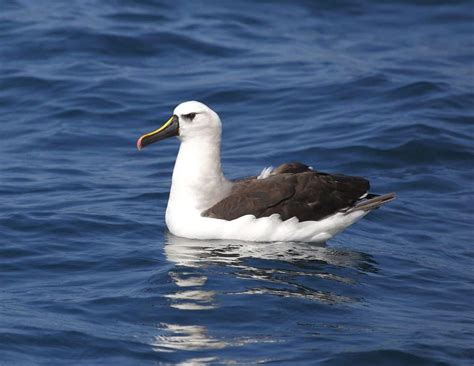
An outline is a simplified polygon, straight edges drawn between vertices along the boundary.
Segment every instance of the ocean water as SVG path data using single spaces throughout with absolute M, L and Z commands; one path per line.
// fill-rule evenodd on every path
M 474 135 L 474 4 L 469 1 L 196 1 L 2 0 L 0 8 L 0 365 L 204 365 L 239 364 L 306 365 L 471 365 L 474 361 L 473 139 Z M 225 174 L 232 178 L 258 173 L 264 166 L 299 160 L 320 170 L 369 177 L 374 193 L 397 192 L 397 200 L 371 214 L 324 245 L 301 243 L 250 243 L 231 241 L 199 241 L 174 237 L 165 230 L 164 215 L 178 142 L 170 139 L 137 152 L 135 139 L 166 121 L 176 104 L 188 100 L 201 100 L 218 112 L 224 124 L 222 155 Z

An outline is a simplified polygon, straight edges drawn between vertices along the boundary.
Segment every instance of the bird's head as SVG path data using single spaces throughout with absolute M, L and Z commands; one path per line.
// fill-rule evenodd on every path
M 179 104 L 175 109 L 172 116 L 159 128 L 140 137 L 137 141 L 137 147 L 139 150 L 148 145 L 153 143 L 176 135 L 181 141 L 185 141 L 189 139 L 220 138 L 221 130 L 221 122 L 219 116 L 211 109 L 204 104 L 196 101 L 190 101 Z

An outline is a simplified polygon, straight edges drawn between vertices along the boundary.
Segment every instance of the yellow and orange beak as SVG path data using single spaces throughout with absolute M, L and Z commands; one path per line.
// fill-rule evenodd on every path
M 144 147 L 158 141 L 171 137 L 179 135 L 179 121 L 178 116 L 174 115 L 164 123 L 161 127 L 156 130 L 146 134 L 142 135 L 137 141 L 137 147 L 139 151 Z

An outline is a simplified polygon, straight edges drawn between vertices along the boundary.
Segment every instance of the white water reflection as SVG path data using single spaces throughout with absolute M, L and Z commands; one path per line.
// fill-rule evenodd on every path
M 172 280 L 180 289 L 173 293 L 164 296 L 171 300 L 170 305 L 171 307 L 183 310 L 207 310 L 215 308 L 214 301 L 215 291 L 206 291 L 202 289 L 207 280 L 207 276 L 196 275 L 191 272 L 175 272 L 171 271 L 169 274 Z
M 241 260 L 251 258 L 256 259 L 281 261 L 291 263 L 304 262 L 308 264 L 329 264 L 334 266 L 356 268 L 363 263 L 367 268 L 359 267 L 363 270 L 372 271 L 371 258 L 366 254 L 352 251 L 329 248 L 322 244 L 313 244 L 298 242 L 279 242 L 263 243 L 228 240 L 197 240 L 178 237 L 168 233 L 166 239 L 165 248 L 165 254 L 168 260 L 180 266 L 193 267 L 199 267 L 209 264 L 243 265 Z M 329 274 L 322 273 L 319 275 L 331 277 L 336 280 L 345 280 Z
M 175 310 L 189 312 L 187 319 L 199 318 L 200 311 L 214 311 L 220 307 L 223 301 L 232 302 L 231 296 L 272 296 L 307 300 L 325 304 L 337 304 L 358 301 L 350 296 L 352 292 L 346 290 L 355 286 L 360 273 L 376 271 L 375 263 L 369 255 L 354 251 L 330 248 L 323 245 L 291 242 L 269 243 L 260 243 L 223 240 L 202 241 L 183 238 L 167 234 L 164 250 L 167 259 L 177 265 L 168 275 L 176 286 L 174 291 L 165 295 L 169 301 L 169 306 Z M 205 325 L 162 324 L 163 335 L 156 337 L 153 347 L 158 351 L 186 350 L 190 351 L 218 349 L 238 346 L 249 343 L 278 342 L 274 337 L 248 337 L 237 339 L 220 339 L 211 335 Z M 220 361 L 212 359 L 199 358 L 186 361 L 192 366 Z M 228 286 L 222 284 L 233 283 Z
M 179 350 L 185 350 L 189 351 L 211 349 L 221 349 L 227 346 L 227 343 L 211 337 L 207 334 L 207 330 L 205 326 L 189 325 L 167 324 L 162 324 L 162 328 L 168 335 L 157 336 L 153 345 L 156 351 L 167 351 L 169 352 Z
M 356 284 L 355 273 L 376 271 L 372 258 L 368 255 L 360 252 L 330 248 L 325 246 L 298 242 L 283 242 L 261 243 L 226 240 L 212 240 L 206 241 L 181 238 L 168 233 L 164 249 L 167 259 L 177 265 L 177 270 L 170 271 L 169 276 L 180 289 L 166 296 L 171 300 L 170 306 L 184 310 L 208 310 L 216 307 L 216 290 L 206 290 L 207 273 L 206 268 L 220 267 L 230 275 L 240 279 L 258 281 L 261 285 L 248 288 L 231 290 L 226 288 L 226 294 L 271 295 L 282 297 L 304 298 L 324 303 L 336 303 L 357 301 L 343 294 L 327 290 L 329 282 L 349 286 Z M 321 288 L 307 287 L 308 279 L 317 285 L 321 284 Z M 337 285 L 330 288 L 338 290 Z

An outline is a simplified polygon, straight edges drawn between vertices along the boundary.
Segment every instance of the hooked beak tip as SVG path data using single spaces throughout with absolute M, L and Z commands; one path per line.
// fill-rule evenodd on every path
M 142 138 L 144 137 L 141 137 L 137 140 L 136 145 L 137 149 L 140 151 L 142 148 Z

